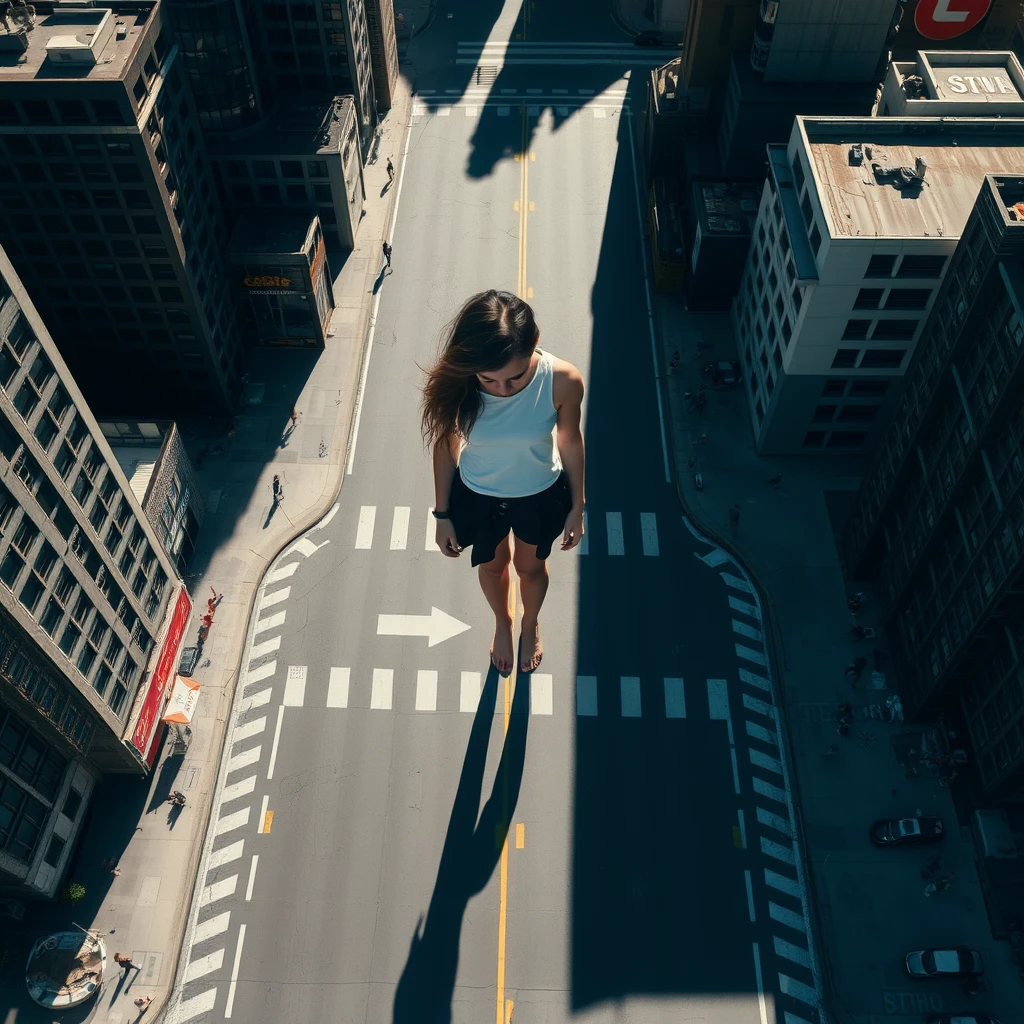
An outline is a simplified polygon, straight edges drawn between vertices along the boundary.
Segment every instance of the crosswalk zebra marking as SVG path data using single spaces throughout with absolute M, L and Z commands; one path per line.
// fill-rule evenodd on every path
M 240 858 L 242 854 L 244 846 L 244 840 L 239 840 L 211 853 L 208 865 L 208 870 L 213 870 Z
M 262 707 L 270 703 L 273 691 L 271 687 L 245 697 L 240 702 L 238 708 L 238 716 L 243 715 L 254 708 Z
M 390 542 L 390 550 L 405 550 L 407 546 L 411 509 L 407 506 L 395 506 L 394 510 Z
M 780 957 L 790 960 L 810 970 L 812 965 L 810 956 L 807 950 L 776 936 L 773 937 L 775 954 Z
M 435 535 L 437 522 L 433 515 L 433 509 L 428 506 L 426 517 L 425 551 L 433 551 L 441 554 L 440 550 L 437 546 L 435 539 Z
M 262 748 L 261 745 L 257 745 L 233 755 L 229 760 L 227 767 L 227 774 L 240 769 L 251 766 L 259 761 Z
M 723 679 L 707 679 L 707 685 L 709 716 L 712 720 L 719 720 L 730 721 L 730 714 L 727 681 Z
M 292 576 L 297 570 L 299 562 L 293 562 L 281 566 L 273 570 L 267 575 L 266 580 L 268 584 L 277 583 Z
M 233 745 L 237 745 L 241 741 L 247 740 L 262 733 L 265 729 L 266 725 L 266 717 L 261 717 L 244 724 L 236 726 L 232 734 L 232 739 Z
M 224 949 L 218 949 L 189 963 L 186 969 L 183 982 L 187 984 L 205 976 L 221 968 L 223 964 Z
M 621 713 L 623 717 L 641 717 L 641 703 L 640 678 L 632 676 L 620 676 Z
M 793 839 L 793 829 L 789 820 L 779 815 L 757 806 L 756 811 L 757 820 L 760 824 L 773 829 L 790 839 Z
M 255 644 L 251 648 L 249 654 L 250 662 L 265 656 L 276 651 L 280 648 L 281 640 L 281 636 L 277 636 Z
M 184 1024 L 188 1021 L 213 1010 L 216 1001 L 217 989 L 212 988 L 187 999 L 183 999 L 168 1015 L 167 1020 L 168 1024 Z
M 284 624 L 286 617 L 286 611 L 280 611 L 257 621 L 254 630 L 254 634 L 267 631 L 267 630 L 276 628 Z
M 249 807 L 247 806 L 228 815 L 220 816 L 215 828 L 215 836 L 221 836 L 244 826 L 248 823 L 250 811 Z
M 529 678 L 530 691 L 529 693 L 531 714 L 540 715 L 553 715 L 553 680 L 551 674 L 533 673 Z
M 772 706 L 766 702 L 751 696 L 746 693 L 742 693 L 742 704 L 746 710 L 768 717 L 772 717 Z
M 746 720 L 745 721 L 746 734 L 751 738 L 767 744 L 777 746 L 778 744 L 778 738 L 776 733 L 756 723 Z
M 609 556 L 621 556 L 625 554 L 622 516 L 620 512 L 605 512 L 608 552 Z
M 811 1022 L 788 1011 L 784 1011 L 784 1024 L 811 1024 Z
M 370 708 L 376 710 L 391 710 L 393 695 L 393 681 L 394 673 L 392 669 L 384 669 L 374 668 L 371 693 Z
M 694 551 L 695 557 L 709 567 L 714 568 L 724 563 L 731 561 L 730 556 L 721 549 L 715 548 L 703 556 Z
M 768 839 L 763 836 L 760 839 L 760 845 L 762 853 L 773 858 L 789 865 L 795 867 L 795 855 L 791 846 L 785 846 Z
M 728 573 L 722 572 L 720 576 L 727 587 L 741 591 L 750 594 L 754 594 L 754 588 L 744 579 Z
M 734 645 L 737 657 L 761 666 L 766 666 L 767 662 L 764 654 L 738 643 Z
M 684 678 L 664 677 L 665 709 L 666 718 L 686 718 L 686 708 L 684 684 Z
M 288 672 L 282 704 L 286 706 L 303 707 L 307 676 L 307 666 L 293 666 L 288 667 Z
M 346 667 L 331 667 L 326 707 L 348 708 L 350 678 L 350 669 Z
M 576 711 L 578 716 L 587 717 L 596 716 L 598 712 L 597 681 L 597 676 L 578 676 L 576 678 Z
M 290 586 L 269 594 L 264 593 L 264 595 L 260 602 L 259 609 L 261 611 L 287 600 L 290 595 Z
M 244 796 L 250 795 L 255 789 L 256 776 L 254 775 L 224 787 L 221 797 L 221 805 L 229 803 Z
M 739 613 L 744 614 L 752 618 L 757 619 L 761 618 L 755 605 L 741 600 L 731 595 L 728 595 L 728 602 L 730 609 Z
M 749 749 L 748 752 L 751 763 L 760 768 L 771 771 L 782 776 L 782 767 L 779 760 L 754 749 Z
M 783 994 L 790 996 L 813 1007 L 817 1008 L 819 1000 L 816 989 L 779 972 L 779 986 Z
M 598 107 L 593 107 L 592 110 L 592 114 L 594 119 L 604 119 L 607 115 L 605 109 Z
M 357 526 L 356 538 L 354 547 L 358 550 L 369 550 L 372 546 L 376 512 L 376 506 L 361 506 Z
M 472 713 L 476 711 L 479 704 L 482 691 L 482 677 L 480 672 L 469 672 L 463 671 L 460 675 L 460 711 Z
M 193 939 L 193 945 L 199 944 L 224 933 L 228 929 L 230 922 L 230 912 L 223 912 L 197 925 Z
M 277 665 L 276 661 L 268 662 L 257 668 L 248 670 L 245 677 L 244 688 L 253 684 L 267 679 L 271 677 L 276 673 Z
M 753 780 L 753 788 L 755 793 L 784 805 L 788 805 L 788 800 L 786 791 L 759 778 L 755 777 Z
M 642 546 L 644 556 L 659 556 L 659 544 L 656 513 L 641 512 L 640 516 L 641 524 Z
M 746 637 L 759 643 L 763 643 L 763 635 L 760 630 L 754 628 L 733 618 L 732 623 L 732 628 L 733 632 Z
M 746 668 L 740 667 L 738 673 L 741 682 L 755 687 L 767 692 L 771 693 L 771 683 L 767 678 L 752 672 Z
M 802 896 L 799 884 L 795 879 L 780 874 L 769 869 L 764 869 L 765 883 L 772 888 L 798 899 Z
M 806 923 L 802 915 L 779 905 L 773 902 L 769 901 L 769 916 L 777 922 L 802 933 L 806 933 Z
M 438 672 L 433 670 L 418 670 L 415 699 L 415 710 L 420 711 L 436 711 L 437 703 L 437 690 Z
M 233 895 L 237 887 L 238 875 L 233 875 L 222 880 L 203 887 L 199 903 L 200 907 L 208 906 L 215 902 Z

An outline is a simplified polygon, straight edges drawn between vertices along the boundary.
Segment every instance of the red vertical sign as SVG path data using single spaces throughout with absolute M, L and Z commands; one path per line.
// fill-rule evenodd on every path
M 140 755 L 146 757 L 162 707 L 165 692 L 175 669 L 182 639 L 192 610 L 192 602 L 185 587 L 181 587 L 161 648 L 130 742 Z

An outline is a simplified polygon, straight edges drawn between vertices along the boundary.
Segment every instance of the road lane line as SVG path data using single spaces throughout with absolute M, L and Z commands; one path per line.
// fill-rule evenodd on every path
M 516 824 L 515 835 L 515 843 L 516 849 L 523 849 L 525 845 L 525 824 L 521 822 Z
M 290 586 L 281 589 L 269 594 L 265 593 L 259 605 L 259 610 L 261 611 L 287 600 L 290 594 Z
M 538 715 L 553 715 L 553 682 L 551 674 L 532 673 L 529 680 L 530 713 Z
M 744 876 L 747 899 L 749 919 L 752 923 L 756 921 L 753 893 L 752 888 L 751 875 L 749 869 L 744 869 Z
M 275 767 L 282 726 L 284 711 L 284 705 L 278 706 L 278 712 L 268 768 L 267 779 L 272 780 Z
M 415 711 L 436 711 L 437 701 L 437 688 L 438 672 L 431 670 L 418 670 L 415 703 Z
M 257 824 L 257 830 L 258 834 L 263 834 L 269 799 L 269 794 L 265 794 L 262 799 L 261 808 Z
M 294 575 L 298 567 L 299 562 L 293 562 L 281 566 L 271 571 L 266 578 L 266 582 L 269 584 L 277 583 Z
M 746 849 L 747 847 L 747 841 L 744 810 L 741 808 L 737 808 L 738 826 L 741 843 L 741 848 Z
M 641 717 L 641 702 L 640 677 L 624 676 L 620 678 L 620 687 L 621 713 L 623 717 Z
M 576 676 L 576 710 L 578 716 L 592 717 L 598 715 L 597 676 Z
M 328 707 L 347 708 L 349 699 L 350 673 L 350 667 L 332 667 L 330 673 L 329 686 L 326 705 Z
M 233 861 L 240 858 L 243 852 L 244 844 L 244 840 L 239 840 L 211 854 L 208 865 L 208 870 L 213 870 Z
M 806 924 L 801 914 L 800 914 L 769 901 L 769 916 L 775 921 L 802 933 L 806 933 Z
M 221 934 L 228 929 L 230 920 L 230 912 L 228 911 L 217 915 L 197 925 L 193 941 L 193 947 Z
M 733 632 L 763 644 L 763 634 L 757 629 L 736 619 L 731 620 Z
M 613 556 L 624 556 L 624 538 L 621 512 L 605 512 L 608 555 Z
M 184 983 L 187 984 L 205 976 L 221 968 L 223 964 L 224 950 L 218 949 L 205 956 L 192 961 L 188 964 L 184 976 Z
M 377 710 L 388 710 L 392 709 L 393 689 L 393 669 L 387 669 L 373 668 L 370 708 Z
M 224 1018 L 230 1018 L 232 1014 L 238 975 L 244 940 L 246 928 L 246 924 L 240 924 L 238 937 L 224 1014 Z
M 376 506 L 361 506 L 357 527 L 356 538 L 354 547 L 358 550 L 371 550 L 372 544 L 376 511 Z
M 660 555 L 657 525 L 657 518 L 655 513 L 644 512 L 640 513 L 643 552 L 645 556 L 656 556 Z
M 665 711 L 666 718 L 686 718 L 686 709 L 684 683 L 684 678 L 664 677 Z
M 390 541 L 390 550 L 405 550 L 407 546 L 411 508 L 406 506 L 395 506 Z
M 251 901 L 258 862 L 258 855 L 254 854 L 252 857 L 245 897 L 245 901 Z
M 219 817 L 214 834 L 216 838 L 246 825 L 249 819 L 249 807 L 244 807 L 238 811 Z
M 764 869 L 765 881 L 767 885 L 795 898 L 800 899 L 801 895 L 799 883 L 794 879 L 780 874 L 769 869 Z
M 760 1019 L 760 1024 L 768 1024 L 768 1021 L 761 966 L 759 951 L 759 946 L 757 942 L 752 942 L 753 952 Z
M 737 796 L 741 793 L 737 759 L 735 747 L 730 742 L 730 755 L 732 771 L 734 783 L 734 791 Z
M 709 716 L 711 720 L 717 720 L 730 721 L 730 714 L 727 681 L 723 679 L 714 679 L 708 678 L 707 683 L 709 710 Z
M 460 712 L 475 712 L 479 704 L 481 693 L 481 672 L 461 672 L 460 686 Z
M 283 702 L 283 706 L 303 707 L 307 674 L 307 666 L 289 666 L 285 687 Z
M 254 634 L 278 627 L 284 623 L 286 619 L 286 611 L 280 611 L 256 622 L 254 629 Z
M 227 771 L 228 774 L 241 768 L 248 767 L 259 761 L 262 745 L 257 745 L 233 755 L 228 762 Z

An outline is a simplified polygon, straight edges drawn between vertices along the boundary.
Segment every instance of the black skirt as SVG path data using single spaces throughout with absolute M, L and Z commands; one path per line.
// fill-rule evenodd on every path
M 572 507 L 571 487 L 564 469 L 553 484 L 537 494 L 515 498 L 492 497 L 472 490 L 463 481 L 459 472 L 455 473 L 449 498 L 449 511 L 458 543 L 463 547 L 472 547 L 471 565 L 475 566 L 494 560 L 497 546 L 512 532 L 516 538 L 537 548 L 536 557 L 542 560 L 548 558 L 553 541 L 563 533 L 566 519 Z

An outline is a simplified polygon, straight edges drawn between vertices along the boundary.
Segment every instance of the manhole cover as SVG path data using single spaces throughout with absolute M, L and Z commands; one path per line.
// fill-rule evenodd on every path
M 496 79 L 498 71 L 497 66 L 489 65 L 478 65 L 475 69 L 473 75 L 473 83 L 478 86 L 483 85 L 492 85 Z

